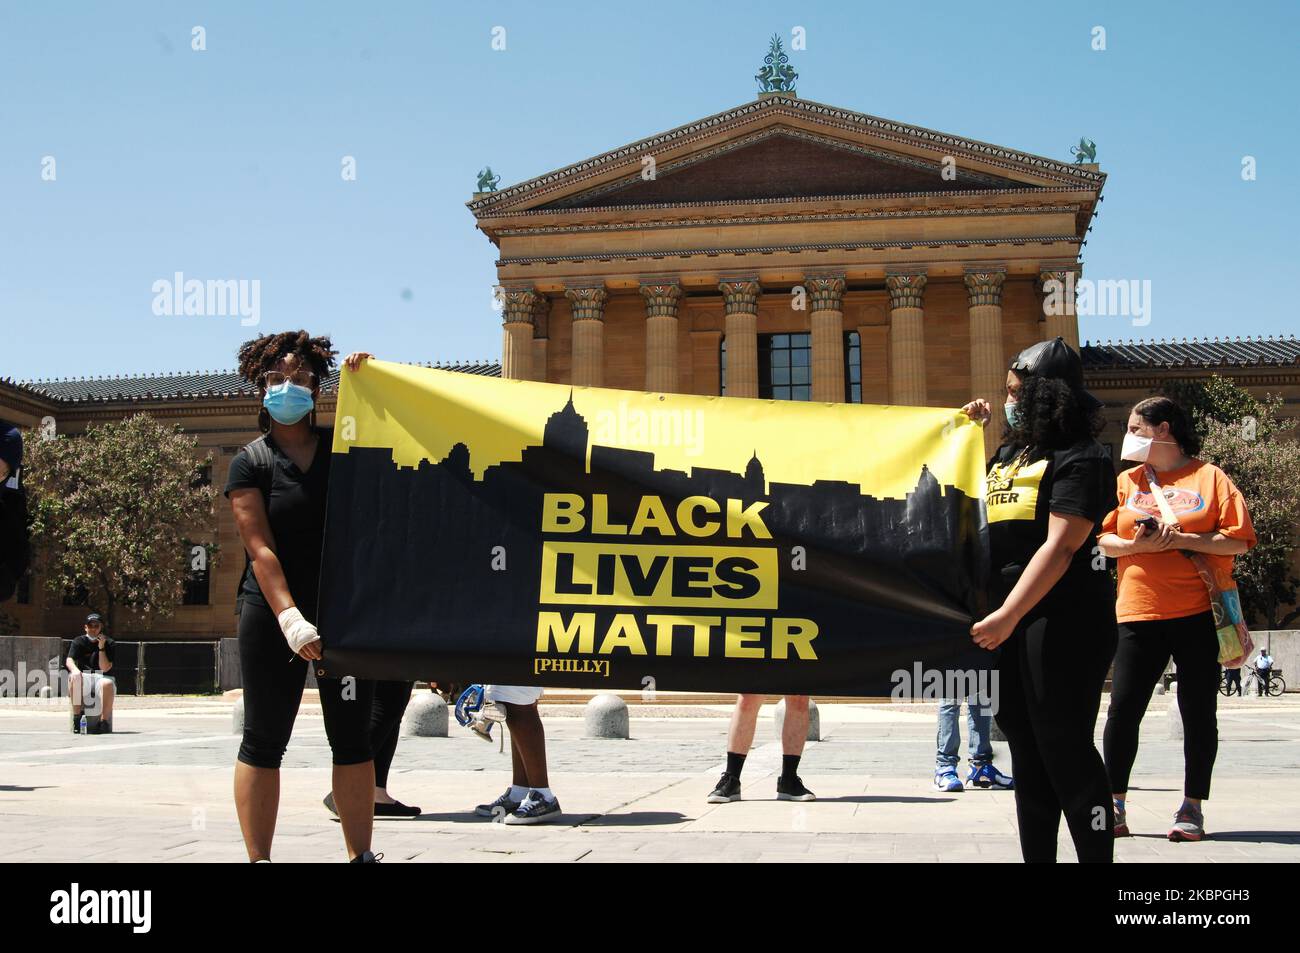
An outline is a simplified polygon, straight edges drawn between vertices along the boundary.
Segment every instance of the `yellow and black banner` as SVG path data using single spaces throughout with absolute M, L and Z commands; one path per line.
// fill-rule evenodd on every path
M 332 675 L 545 686 L 874 696 L 896 691 L 900 671 L 970 669 L 988 662 L 971 644 L 968 627 L 982 607 L 987 558 L 981 430 L 956 410 L 799 402 L 649 393 L 498 379 L 371 360 L 342 377 L 335 424 L 319 614 L 326 672 Z

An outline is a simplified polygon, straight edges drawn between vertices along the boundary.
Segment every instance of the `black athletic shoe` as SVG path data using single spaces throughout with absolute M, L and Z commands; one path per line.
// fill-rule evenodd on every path
M 73 715 L 72 722 L 72 734 L 80 734 L 80 715 Z
M 561 809 L 557 798 L 547 799 L 534 790 L 530 790 L 524 801 L 516 811 L 505 816 L 503 820 L 506 825 L 524 825 L 544 823 L 557 819 L 561 814 Z
M 784 801 L 797 801 L 804 802 L 817 800 L 815 794 L 806 788 L 799 777 L 796 776 L 790 779 L 779 777 L 777 783 L 777 799 Z
M 409 818 L 419 817 L 422 812 L 420 808 L 406 805 L 399 801 L 391 803 L 374 803 L 374 817 Z
M 370 851 L 366 851 L 351 859 L 350 863 L 380 863 L 384 855 L 382 852 L 377 854 Z
M 478 805 L 474 811 L 477 816 L 496 819 L 502 819 L 506 816 L 512 814 L 520 808 L 522 801 L 516 800 L 511 797 L 511 788 L 507 788 L 504 793 L 492 802 Z
M 708 795 L 707 802 L 715 804 L 726 803 L 741 800 L 741 785 L 738 778 L 724 772 L 714 790 Z
M 93 729 L 89 729 L 89 733 L 98 734 L 112 734 L 112 723 L 101 720 Z

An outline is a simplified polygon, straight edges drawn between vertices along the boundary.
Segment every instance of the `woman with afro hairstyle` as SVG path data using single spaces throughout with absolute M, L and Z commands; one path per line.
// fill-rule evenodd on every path
M 332 435 L 315 425 L 315 403 L 321 388 L 333 369 L 336 355 L 329 339 L 300 331 L 258 336 L 239 348 L 239 371 L 263 398 L 258 419 L 263 434 L 234 457 L 225 489 L 247 557 L 238 600 L 238 628 L 245 722 L 234 778 L 235 803 L 250 862 L 269 862 L 279 803 L 279 769 L 300 704 L 309 662 L 321 658 L 321 642 L 315 626 Z M 348 857 L 354 862 L 375 862 L 371 849 L 374 773 L 369 734 L 374 683 L 357 679 L 345 687 L 342 679 L 320 677 L 317 684 L 333 761 L 333 791 Z M 355 368 L 355 354 L 344 362 Z
M 997 608 L 971 627 L 974 643 L 988 650 L 1000 649 L 995 697 L 997 722 L 1008 739 L 1015 770 L 1015 794 L 1022 855 L 1026 862 L 1055 862 L 1060 818 L 1065 816 L 1080 862 L 1110 862 L 1113 858 L 1113 812 L 1106 770 L 1093 738 L 1103 684 L 1116 647 L 1115 591 L 1094 539 L 1115 500 L 1116 476 L 1110 454 L 1095 439 L 1102 427 L 1099 402 L 1084 390 L 1080 356 L 1060 338 L 1030 346 L 1013 361 L 1007 374 L 1006 437 L 988 467 L 986 501 L 992 562 L 990 605 Z M 991 407 L 981 398 L 962 408 L 973 419 L 987 424 Z

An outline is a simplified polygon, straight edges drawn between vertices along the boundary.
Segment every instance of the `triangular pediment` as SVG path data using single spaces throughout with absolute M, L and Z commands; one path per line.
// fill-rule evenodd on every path
M 922 193 L 1022 187 L 1022 183 L 1008 177 L 967 172 L 945 178 L 940 160 L 905 156 L 782 126 L 778 126 L 705 149 L 683 159 L 657 166 L 653 177 L 636 174 L 544 204 L 539 209 L 571 209 L 652 204 L 850 196 L 854 195 Z
M 1014 189 L 1080 189 L 1099 193 L 1106 177 L 1094 167 L 1075 165 L 789 96 L 780 95 L 757 100 L 494 192 L 476 195 L 468 207 L 480 218 L 524 212 L 561 212 L 607 207 L 678 205 L 832 197 L 926 194 Z M 647 175 L 647 156 L 654 159 L 653 175 Z M 945 164 L 956 171 L 956 177 L 942 175 Z

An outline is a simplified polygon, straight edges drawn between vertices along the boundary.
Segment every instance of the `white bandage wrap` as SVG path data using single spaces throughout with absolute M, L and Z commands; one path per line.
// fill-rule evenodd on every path
M 286 639 L 292 651 L 296 654 L 306 645 L 319 639 L 319 634 L 316 627 L 305 619 L 297 607 L 288 607 L 277 616 L 277 620 Z

